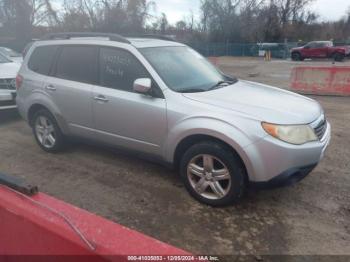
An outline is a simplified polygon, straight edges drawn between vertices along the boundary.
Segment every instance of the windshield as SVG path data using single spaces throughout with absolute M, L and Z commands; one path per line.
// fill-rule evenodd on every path
M 222 74 L 209 62 L 202 56 L 192 49 L 184 46 L 185 47 L 164 47 L 146 48 L 140 49 L 140 51 L 150 63 L 170 89 L 177 92 L 203 92 L 211 90 L 216 87 L 219 88 L 223 82 L 227 83 L 229 79 L 232 83 L 236 81 L 234 79 L 230 79 Z
M 11 62 L 11 61 L 2 55 L 0 53 L 0 63 L 7 63 Z
M 8 48 L 2 47 L 0 47 L 0 52 L 5 55 L 9 57 L 21 57 L 21 54 L 18 53 Z

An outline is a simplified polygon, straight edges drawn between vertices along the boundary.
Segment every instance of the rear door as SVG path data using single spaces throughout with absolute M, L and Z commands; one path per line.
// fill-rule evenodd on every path
M 317 58 L 318 56 L 318 52 L 316 44 L 316 42 L 312 42 L 305 46 L 305 47 L 303 51 L 303 57 L 312 58 Z
M 68 125 L 70 131 L 76 135 L 88 137 L 93 137 L 94 133 L 93 130 L 92 101 L 92 94 L 93 86 L 97 80 L 97 47 L 89 45 L 65 45 L 60 48 L 54 68 L 50 76 L 48 77 L 44 88 L 46 93 L 51 97 L 58 109 L 63 119 Z
M 99 139 L 112 144 L 152 154 L 160 154 L 161 145 L 167 132 L 166 103 L 161 91 L 154 80 L 152 88 L 159 95 L 149 96 L 139 94 L 133 92 L 133 84 L 136 79 L 141 78 L 152 78 L 140 61 L 132 54 L 128 51 L 123 49 L 105 47 L 101 47 L 99 57 L 100 71 L 99 69 L 100 81 L 99 86 L 95 86 L 93 91 L 94 95 L 93 109 L 97 135 Z
M 41 90 L 51 70 L 54 63 L 54 60 L 58 50 L 58 46 L 54 45 L 50 45 L 46 46 L 39 46 L 34 49 L 30 55 L 29 60 L 27 64 L 22 66 L 19 73 L 23 78 L 23 82 L 22 86 L 26 88 L 20 88 L 18 91 L 21 95 L 17 97 L 17 102 L 24 102 L 20 100 L 24 98 L 24 97 L 28 97 L 33 92 L 37 90 Z

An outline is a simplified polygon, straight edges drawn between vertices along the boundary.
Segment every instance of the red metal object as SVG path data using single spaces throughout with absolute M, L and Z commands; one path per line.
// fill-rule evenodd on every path
M 293 68 L 291 76 L 291 90 L 294 91 L 307 94 L 324 95 L 331 95 L 350 96 L 350 67 L 345 66 L 341 67 L 336 66 L 332 67 L 301 66 Z
M 189 255 L 189 253 L 127 228 L 97 216 L 53 198 L 47 195 L 40 193 L 31 198 L 26 197 L 7 188 L 0 186 L 0 255 L 42 255 L 46 256 L 79 255 L 93 257 L 93 261 L 105 260 L 114 261 L 128 261 L 127 255 L 140 255 L 144 256 L 151 255 Z M 61 216 L 58 214 L 63 214 L 67 221 Z M 92 243 L 90 247 L 87 243 Z M 87 242 L 82 239 L 86 238 Z

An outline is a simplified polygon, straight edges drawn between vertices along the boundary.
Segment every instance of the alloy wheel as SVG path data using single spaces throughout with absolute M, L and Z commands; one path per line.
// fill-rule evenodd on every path
M 212 200 L 218 200 L 223 198 L 229 193 L 231 186 L 232 181 L 229 169 L 226 166 L 221 160 L 211 155 L 203 154 L 195 157 L 190 161 L 187 167 L 187 176 L 192 187 L 196 193 L 205 198 Z
M 36 120 L 35 127 L 35 131 L 37 138 L 41 145 L 48 149 L 50 149 L 54 147 L 56 143 L 56 138 L 55 129 L 53 123 L 45 116 L 39 116 Z

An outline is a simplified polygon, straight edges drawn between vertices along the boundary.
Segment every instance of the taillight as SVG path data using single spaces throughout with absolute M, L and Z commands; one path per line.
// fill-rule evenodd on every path
M 18 74 L 16 78 L 16 88 L 17 90 L 20 89 L 23 83 L 23 77 L 22 76 Z

